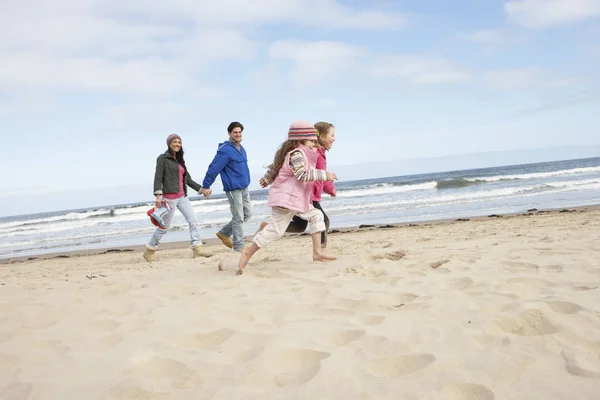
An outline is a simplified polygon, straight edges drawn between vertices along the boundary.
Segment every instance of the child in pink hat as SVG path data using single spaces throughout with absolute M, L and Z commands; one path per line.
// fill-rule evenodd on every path
M 316 169 L 318 155 L 315 149 L 319 133 L 309 121 L 293 121 L 288 132 L 288 140 L 284 142 L 275 154 L 274 161 L 269 167 L 264 177 L 259 180 L 262 188 L 272 185 L 268 194 L 268 206 L 272 208 L 271 218 L 267 226 L 255 235 L 251 244 L 242 250 L 237 274 L 241 275 L 252 256 L 261 248 L 282 237 L 286 230 L 292 218 L 296 215 L 309 222 L 313 246 L 313 261 L 331 261 L 337 258 L 325 254 L 321 246 L 321 232 L 326 230 L 323 213 L 312 205 L 311 198 L 314 183 L 321 181 L 333 182 L 338 179 L 336 175 L 324 170 Z

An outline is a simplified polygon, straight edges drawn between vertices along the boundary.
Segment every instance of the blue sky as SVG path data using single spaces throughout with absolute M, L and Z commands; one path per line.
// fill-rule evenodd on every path
M 418 0 L 390 1 L 290 0 L 152 1 L 80 0 L 6 0 L 0 3 L 0 132 L 6 148 L 0 162 L 3 184 L 0 205 L 21 213 L 151 200 L 155 157 L 166 148 L 165 137 L 174 131 L 182 136 L 188 168 L 200 182 L 219 142 L 226 139 L 226 126 L 235 119 L 245 124 L 244 139 L 254 177 L 259 175 L 285 137 L 288 125 L 293 119 L 326 120 L 336 124 L 338 140 L 328 159 L 331 168 L 366 163 L 507 150 L 599 145 L 597 112 L 600 95 L 600 0 L 461 0 L 449 1 Z M 352 173 L 339 179 L 350 180 L 359 176 Z

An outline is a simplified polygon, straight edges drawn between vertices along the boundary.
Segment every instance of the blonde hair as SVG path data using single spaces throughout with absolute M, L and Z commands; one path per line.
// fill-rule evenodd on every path
M 317 129 L 318 133 L 318 143 L 320 147 L 324 147 L 323 139 L 322 138 L 327 135 L 330 129 L 335 127 L 334 125 L 328 122 L 321 121 L 314 124 L 315 129 Z

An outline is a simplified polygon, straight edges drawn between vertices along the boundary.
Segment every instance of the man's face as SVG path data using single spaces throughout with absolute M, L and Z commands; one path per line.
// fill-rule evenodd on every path
M 242 129 L 239 127 L 235 127 L 229 134 L 229 136 L 232 141 L 237 144 L 241 143 L 242 139 Z

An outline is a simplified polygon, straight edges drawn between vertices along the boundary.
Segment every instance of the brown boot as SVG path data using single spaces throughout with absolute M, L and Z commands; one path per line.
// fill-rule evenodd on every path
M 232 243 L 231 238 L 228 237 L 224 235 L 219 232 L 217 232 L 216 235 L 222 242 L 223 244 L 229 248 L 233 248 L 233 244 Z
M 149 248 L 147 245 L 144 253 L 143 256 L 143 257 L 146 261 L 150 263 L 151 262 L 154 260 L 156 249 Z
M 194 258 L 199 257 L 203 257 L 207 258 L 212 256 L 213 254 L 205 250 L 204 249 L 202 245 L 200 245 L 192 248 L 193 252 L 193 256 Z

